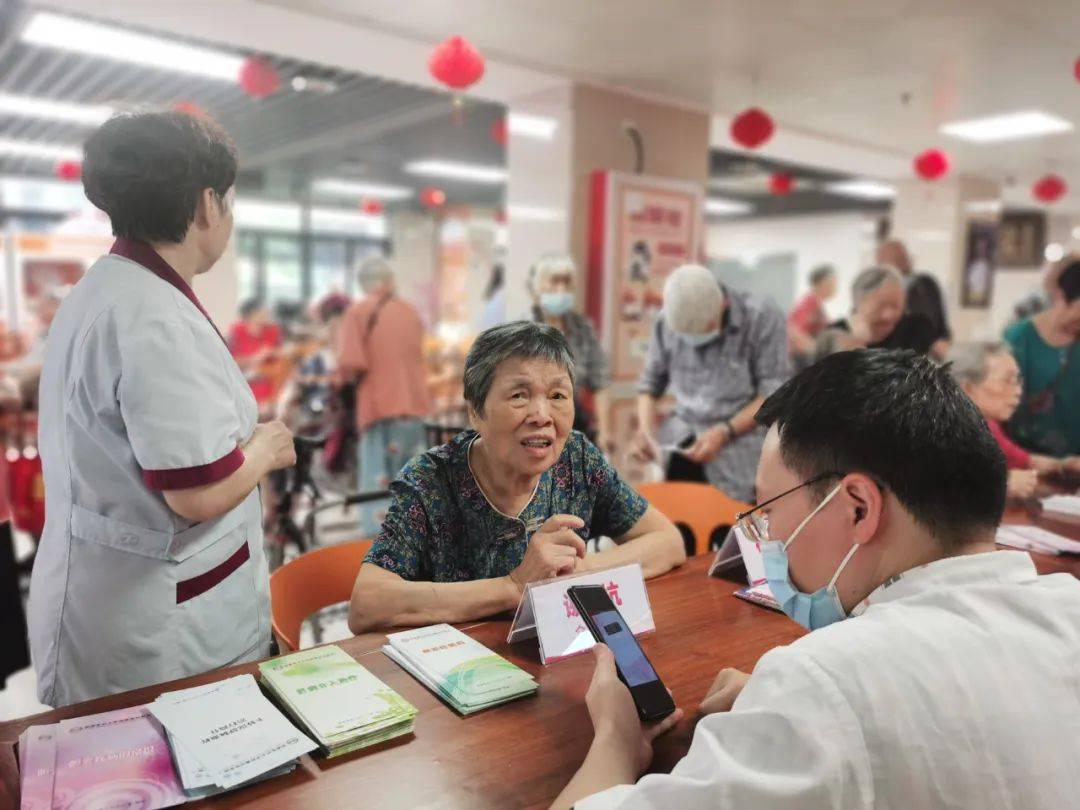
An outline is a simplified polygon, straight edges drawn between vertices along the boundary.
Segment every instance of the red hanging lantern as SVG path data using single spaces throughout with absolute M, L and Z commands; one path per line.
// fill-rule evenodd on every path
M 79 181 L 82 176 L 82 166 L 81 161 L 75 160 L 62 160 L 55 165 L 54 170 L 54 175 L 61 180 L 71 182 Z
M 490 130 L 492 140 L 504 148 L 508 141 L 508 127 L 506 119 L 502 118 L 493 123 Z
M 420 193 L 420 202 L 425 208 L 433 209 L 441 207 L 446 201 L 446 195 L 444 191 L 435 187 L 425 187 Z
M 779 196 L 785 196 L 791 193 L 794 187 L 794 179 L 791 174 L 783 172 L 776 172 L 769 176 L 769 189 L 772 194 Z
M 485 69 L 485 61 L 482 55 L 468 42 L 462 36 L 453 36 L 440 44 L 431 53 L 428 60 L 429 71 L 434 78 L 451 89 L 459 91 L 467 89 L 483 76 Z
M 372 198 L 363 200 L 361 207 L 362 213 L 373 216 L 381 215 L 384 211 L 384 204 L 380 200 Z
M 740 145 L 748 149 L 754 149 L 766 143 L 772 136 L 775 130 L 775 125 L 772 118 L 765 112 L 759 108 L 754 107 L 744 111 L 734 118 L 731 124 L 730 133 L 733 140 Z
M 1066 194 L 1068 187 L 1064 179 L 1057 175 L 1053 174 L 1049 174 L 1036 181 L 1032 187 L 1032 193 L 1036 200 L 1043 203 L 1054 203 Z
M 944 151 L 937 149 L 928 149 L 919 154 L 914 161 L 914 170 L 919 177 L 926 180 L 937 180 L 943 177 L 948 173 L 950 166 L 948 155 Z
M 281 87 L 280 77 L 274 66 L 265 60 L 257 57 L 249 57 L 242 65 L 238 79 L 240 85 L 246 94 L 253 98 L 261 100 L 270 96 L 277 92 Z
M 207 113 L 198 105 L 190 101 L 178 101 L 171 105 L 172 110 L 198 118 L 203 118 L 207 117 Z

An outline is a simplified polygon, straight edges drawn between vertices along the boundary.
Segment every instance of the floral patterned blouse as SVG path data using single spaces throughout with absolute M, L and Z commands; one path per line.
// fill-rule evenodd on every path
M 542 475 L 532 499 L 516 519 L 500 513 L 489 503 L 470 470 L 468 451 L 477 434 L 467 429 L 449 442 L 413 458 L 390 487 L 394 498 L 379 535 L 364 560 L 409 580 L 441 582 L 469 581 L 508 575 L 522 562 L 530 537 L 551 515 L 570 514 L 580 517 L 586 525 L 577 532 L 585 541 L 598 536 L 617 538 L 628 532 L 646 512 L 648 503 L 621 479 L 602 453 L 580 433 L 573 430 L 557 462 Z

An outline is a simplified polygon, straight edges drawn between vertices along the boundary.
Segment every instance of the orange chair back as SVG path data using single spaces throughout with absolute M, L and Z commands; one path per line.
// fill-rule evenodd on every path
M 303 554 L 272 573 L 270 579 L 272 629 L 283 652 L 291 652 L 299 649 L 301 627 L 304 620 L 318 610 L 350 599 L 354 584 L 363 559 L 372 544 L 372 540 L 360 540 L 317 549 Z
M 693 548 L 687 547 L 687 555 L 708 553 L 713 532 L 720 527 L 734 525 L 737 513 L 749 510 L 751 506 L 733 499 L 713 486 L 701 483 L 673 481 L 641 484 L 638 488 L 639 493 L 676 525 L 685 527 L 693 537 Z

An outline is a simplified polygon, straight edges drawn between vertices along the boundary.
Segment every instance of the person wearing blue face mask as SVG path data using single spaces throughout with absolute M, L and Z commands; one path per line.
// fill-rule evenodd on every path
M 710 270 L 700 265 L 684 265 L 674 270 L 665 282 L 662 313 L 655 323 L 638 386 L 638 429 L 630 453 L 638 461 L 664 461 L 666 479 L 709 483 L 732 497 L 748 502 L 754 500 L 754 474 L 765 432 L 753 420 L 759 405 L 785 381 L 791 372 L 785 318 L 778 306 L 770 299 L 724 287 Z M 674 395 L 675 411 L 656 432 L 656 401 L 667 392 Z
M 610 381 L 608 358 L 590 321 L 576 310 L 577 268 L 572 258 L 567 254 L 550 253 L 541 257 L 531 269 L 529 287 L 534 299 L 533 320 L 559 329 L 567 339 L 579 374 L 575 388 L 575 416 L 574 429 L 581 431 L 609 456 L 614 450 L 609 422 L 610 413 L 606 391 Z
M 1058 810 L 1076 804 L 1080 681 L 1080 580 L 1068 573 L 1040 576 L 1027 552 L 996 550 L 994 539 L 1005 505 L 1006 462 L 984 419 L 945 368 L 911 351 L 862 349 L 831 355 L 798 375 L 767 399 L 755 417 L 768 431 L 757 473 L 758 502 L 738 523 L 763 548 L 769 585 L 785 613 L 812 632 L 789 645 L 768 651 L 749 674 L 724 669 L 699 707 L 701 715 L 688 753 L 669 774 L 653 774 L 634 784 L 649 764 L 652 740 L 673 722 L 642 728 L 627 689 L 616 677 L 610 652 L 598 645 L 596 671 L 586 699 L 596 734 L 583 766 L 552 807 L 584 810 L 677 807 L 683 810 L 714 808 L 830 809 L 923 808 Z

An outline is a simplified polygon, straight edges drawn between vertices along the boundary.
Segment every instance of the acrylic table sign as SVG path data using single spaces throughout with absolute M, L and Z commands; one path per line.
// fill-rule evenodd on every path
M 507 639 L 511 643 L 535 637 L 539 640 L 541 662 L 545 665 L 590 650 L 596 643 L 566 592 L 571 585 L 603 585 L 634 634 L 639 636 L 654 630 L 655 625 L 641 566 L 635 563 L 602 570 L 529 583 L 524 590 Z

